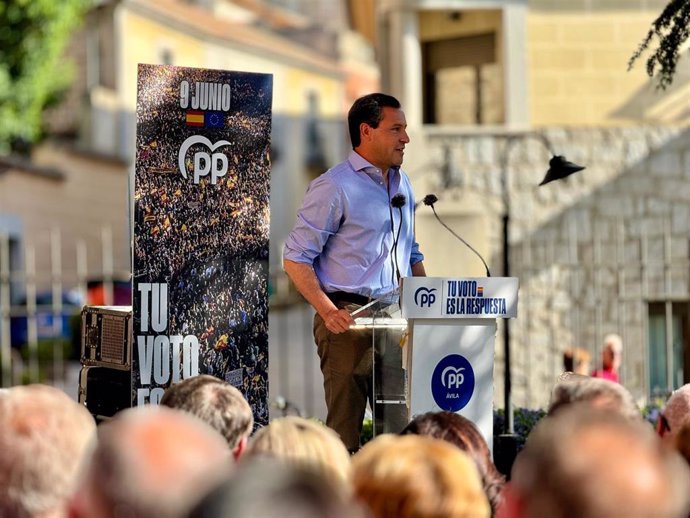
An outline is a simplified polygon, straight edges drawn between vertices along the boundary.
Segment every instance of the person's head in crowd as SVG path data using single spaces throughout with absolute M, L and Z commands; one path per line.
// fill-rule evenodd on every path
M 475 464 L 465 452 L 443 440 L 421 435 L 397 435 L 383 434 L 365 444 L 362 449 L 353 456 L 353 484 L 355 497 L 369 509 L 373 518 L 486 518 L 490 516 L 490 507 L 482 486 L 480 476 Z
M 670 444 L 674 441 L 676 435 L 685 421 L 690 417 L 690 384 L 685 384 L 676 390 L 669 396 L 662 409 L 657 420 L 656 429 L 659 436 Z
M 319 472 L 309 467 L 286 463 L 278 459 L 265 457 L 257 457 L 250 460 L 244 459 L 230 478 L 202 499 L 190 514 L 190 518 L 364 518 L 363 510 L 350 498 L 350 490 L 346 485 L 331 477 L 325 477 Z
M 627 419 L 618 413 L 593 408 L 585 404 L 576 404 L 538 422 L 513 465 L 511 481 L 504 495 L 502 515 L 511 518 L 603 518 L 614 517 L 637 518 L 686 518 L 690 508 L 690 471 L 676 452 L 661 443 L 646 422 Z
M 82 465 L 95 440 L 96 422 L 84 406 L 80 405 L 61 390 L 44 385 L 35 384 L 4 389 L 0 398 L 0 516 L 18 518 L 60 518 L 66 515 L 67 503 L 75 489 Z
M 641 413 L 629 391 L 619 384 L 602 378 L 595 378 L 576 376 L 557 382 L 552 391 L 551 398 L 547 414 L 552 415 L 563 407 L 576 403 L 585 403 L 591 407 L 603 409 L 612 410 L 631 419 L 642 419 Z
M 191 413 L 205 422 L 220 433 L 226 440 L 236 459 L 244 452 L 254 424 L 252 409 L 240 391 L 228 383 L 216 377 L 204 374 L 188 378 L 168 388 L 160 401 L 161 405 Z
M 563 353 L 563 366 L 565 371 L 572 372 L 583 375 L 589 375 L 590 373 L 591 356 L 589 352 L 584 349 L 577 347 L 567 347 Z
M 607 379 L 615 382 L 619 382 L 619 372 L 622 361 L 622 340 L 620 336 L 612 333 L 605 336 L 601 353 L 601 368 L 594 371 L 592 374 L 595 377 Z
M 247 458 L 264 457 L 270 457 L 282 460 L 291 464 L 310 467 L 324 476 L 335 479 L 346 484 L 350 485 L 351 466 L 350 455 L 342 441 L 334 431 L 319 422 L 296 416 L 286 416 L 272 420 L 267 426 L 258 430 L 252 438 L 245 454 Z
M 605 335 L 603 346 L 604 351 L 607 351 L 607 357 L 610 353 L 611 359 L 611 365 L 614 371 L 618 373 L 622 362 L 622 352 L 623 350 L 622 339 L 620 335 L 613 333 Z
M 505 482 L 505 477 L 499 473 L 492 461 L 488 445 L 475 424 L 465 417 L 453 412 L 442 411 L 440 412 L 428 412 L 415 417 L 402 431 L 401 435 L 411 434 L 429 436 L 446 441 L 467 452 L 476 465 L 482 480 L 484 490 L 491 506 L 491 515 L 494 516 L 500 503 L 500 494 Z
M 234 465 L 231 454 L 222 436 L 198 418 L 181 411 L 158 406 L 144 406 L 121 411 L 111 420 L 100 425 L 98 429 L 98 442 L 80 485 L 71 502 L 71 518 L 115 518 L 124 516 L 128 518 L 182 518 L 199 499 L 228 475 Z

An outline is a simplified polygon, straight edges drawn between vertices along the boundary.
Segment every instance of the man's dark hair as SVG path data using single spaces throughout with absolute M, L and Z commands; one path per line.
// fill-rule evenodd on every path
M 360 136 L 360 123 L 366 123 L 373 128 L 376 128 L 383 117 L 382 112 L 382 108 L 387 107 L 398 109 L 402 106 L 395 97 L 381 93 L 372 93 L 359 98 L 353 104 L 348 113 L 348 126 L 353 149 L 358 147 L 361 143 Z
M 168 388 L 161 399 L 160 405 L 180 410 L 190 413 L 208 424 L 223 436 L 232 450 L 244 437 L 249 437 L 253 428 L 253 414 L 250 406 L 240 391 L 230 384 L 211 375 L 200 375 L 184 380 Z

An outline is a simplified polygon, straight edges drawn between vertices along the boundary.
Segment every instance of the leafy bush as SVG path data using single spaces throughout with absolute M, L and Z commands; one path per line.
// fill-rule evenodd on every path
M 363 422 L 362 430 L 360 436 L 360 444 L 364 445 L 373 438 L 373 420 L 370 418 L 365 418 Z
M 648 404 L 641 409 L 641 413 L 645 420 L 649 422 L 652 426 L 656 426 L 656 423 L 662 408 L 663 408 L 666 398 L 664 397 L 657 397 L 650 400 Z
M 514 432 L 517 436 L 517 450 L 520 451 L 524 445 L 529 434 L 535 425 L 546 415 L 546 411 L 541 409 L 514 408 Z M 505 421 L 505 413 L 503 409 L 495 409 L 493 418 L 494 430 L 494 437 L 504 433 Z

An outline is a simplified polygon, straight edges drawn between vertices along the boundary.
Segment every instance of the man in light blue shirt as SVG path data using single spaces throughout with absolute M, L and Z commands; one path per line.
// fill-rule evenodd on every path
M 314 333 L 321 361 L 328 412 L 327 424 L 337 432 L 351 451 L 357 450 L 367 398 L 371 390 L 371 334 L 349 329 L 354 322 L 350 314 L 357 307 L 397 288 L 400 277 L 425 275 L 422 256 L 414 236 L 414 197 L 408 177 L 401 170 L 405 146 L 409 141 L 404 114 L 396 98 L 383 94 L 371 94 L 356 100 L 348 114 L 348 123 L 353 149 L 347 160 L 327 171 L 311 183 L 298 213 L 297 222 L 284 246 L 284 269 L 300 292 L 315 309 Z M 394 208 L 390 202 L 395 197 L 405 203 Z

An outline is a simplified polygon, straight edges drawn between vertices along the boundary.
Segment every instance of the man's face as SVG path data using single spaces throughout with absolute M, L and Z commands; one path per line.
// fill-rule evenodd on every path
M 406 131 L 407 126 L 405 116 L 402 110 L 389 107 L 382 108 L 383 117 L 377 128 L 367 127 L 368 135 L 363 135 L 363 143 L 368 146 L 369 154 L 368 160 L 373 164 L 381 168 L 385 171 L 391 167 L 402 165 L 403 160 L 405 144 L 410 141 L 409 137 Z

